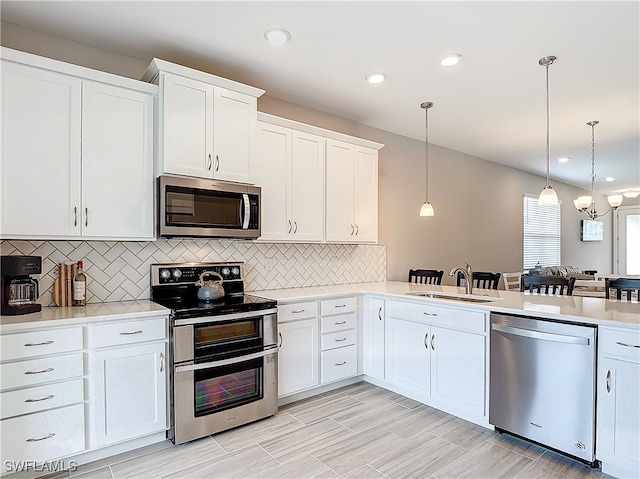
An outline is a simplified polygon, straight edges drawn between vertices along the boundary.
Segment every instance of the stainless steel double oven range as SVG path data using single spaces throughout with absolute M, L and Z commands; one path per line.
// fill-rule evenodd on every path
M 172 309 L 170 331 L 171 344 L 170 351 L 170 396 L 171 426 L 169 437 L 176 445 L 273 415 L 277 410 L 277 302 L 244 294 L 244 263 L 232 263 L 151 264 L 151 300 Z M 204 271 L 218 273 L 223 279 L 224 297 L 214 301 L 202 301 L 198 299 L 196 282 Z

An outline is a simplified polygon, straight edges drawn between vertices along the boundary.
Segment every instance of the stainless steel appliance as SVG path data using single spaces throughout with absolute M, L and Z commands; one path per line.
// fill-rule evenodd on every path
M 277 410 L 277 336 L 277 302 L 244 294 L 243 263 L 187 263 L 183 264 L 151 264 L 151 300 L 172 309 L 170 332 L 171 343 L 170 352 L 170 395 L 171 427 L 168 436 L 176 445 L 273 415 Z M 223 277 L 224 297 L 205 302 L 198 297 L 196 281 L 206 272 L 213 272 Z
M 1 315 L 21 315 L 41 311 L 42 307 L 37 301 L 39 296 L 39 287 L 38 280 L 30 276 L 41 274 L 42 259 L 38 256 L 25 256 L 13 255 L 11 256 L 2 256 L 0 265 L 1 271 Z
M 509 432 L 549 447 L 579 459 L 594 467 L 598 466 L 595 456 L 596 326 L 570 324 L 509 315 L 491 314 L 490 350 L 490 397 L 489 422 L 500 431 Z
M 160 176 L 158 180 L 158 189 L 159 235 L 163 237 L 221 237 L 254 239 L 259 237 L 261 233 L 260 223 L 261 191 L 260 187 L 193 178 L 169 176 Z

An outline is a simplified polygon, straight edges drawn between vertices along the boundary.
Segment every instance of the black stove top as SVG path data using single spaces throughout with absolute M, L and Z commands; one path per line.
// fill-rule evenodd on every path
M 155 302 L 173 310 L 176 319 L 180 319 L 207 316 L 260 311 L 277 307 L 277 301 L 271 300 L 250 295 L 243 295 L 239 296 L 229 296 L 213 301 L 204 301 L 198 300 L 196 296 L 186 298 L 180 297 L 157 299 L 151 299 Z

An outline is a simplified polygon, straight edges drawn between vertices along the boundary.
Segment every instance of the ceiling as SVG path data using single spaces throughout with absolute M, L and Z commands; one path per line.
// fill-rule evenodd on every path
M 606 194 L 640 187 L 640 2 L 588 1 L 548 2 L 418 1 L 290 2 L 148 1 L 1 1 L 1 20 L 144 60 L 156 57 L 195 67 L 267 90 L 269 96 L 422 141 L 425 135 L 423 101 L 435 102 L 429 113 L 429 142 L 434 144 L 545 176 L 546 168 L 546 91 L 545 68 L 537 64 L 541 56 L 556 55 L 558 61 L 549 67 L 551 179 L 590 189 L 591 131 L 587 121 L 600 120 L 595 132 L 596 192 Z M 291 42 L 275 48 L 264 40 L 264 31 L 278 26 L 291 32 Z M 462 53 L 464 59 L 454 67 L 442 67 L 439 62 L 446 52 Z M 366 83 L 365 75 L 374 71 L 386 72 L 387 80 L 378 86 Z M 562 165 L 555 159 L 568 155 L 572 160 Z M 606 184 L 606 175 L 617 179 Z

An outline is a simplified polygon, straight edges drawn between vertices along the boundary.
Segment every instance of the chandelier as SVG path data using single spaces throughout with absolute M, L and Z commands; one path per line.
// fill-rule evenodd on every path
M 623 198 L 621 194 L 608 196 L 607 200 L 611 208 L 604 213 L 600 214 L 597 212 L 595 204 L 595 180 L 596 176 L 595 171 L 595 126 L 600 122 L 595 120 L 587 123 L 587 125 L 591 127 L 592 132 L 591 149 L 592 153 L 591 168 L 591 195 L 581 196 L 574 200 L 574 205 L 578 211 L 584 214 L 592 220 L 605 215 L 611 211 L 616 209 L 621 205 Z

